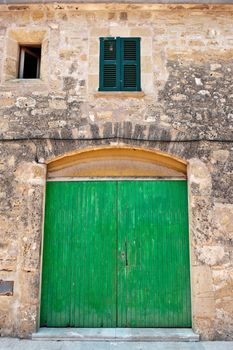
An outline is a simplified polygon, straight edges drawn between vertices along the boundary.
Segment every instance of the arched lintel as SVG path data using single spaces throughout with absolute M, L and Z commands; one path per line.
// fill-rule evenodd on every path
M 66 153 L 60 156 L 47 160 L 46 163 L 48 167 L 48 177 L 65 176 L 157 176 L 164 176 L 165 168 L 171 174 L 183 177 L 187 175 L 187 162 L 177 157 L 160 151 L 123 145 L 113 145 L 89 148 L 82 149 Z

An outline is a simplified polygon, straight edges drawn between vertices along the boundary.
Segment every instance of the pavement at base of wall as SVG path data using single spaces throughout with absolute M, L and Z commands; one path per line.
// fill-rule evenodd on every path
M 233 342 L 216 341 L 208 342 L 107 342 L 97 341 L 99 342 L 85 341 L 44 341 L 22 340 L 14 338 L 0 338 L 0 350 L 233 350 Z

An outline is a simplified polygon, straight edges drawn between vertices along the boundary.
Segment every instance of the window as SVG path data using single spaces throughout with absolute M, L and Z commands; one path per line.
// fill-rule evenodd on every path
M 115 38 L 100 38 L 100 78 L 99 91 L 141 91 L 140 74 L 140 38 L 122 38 L 119 37 Z
M 41 46 L 20 46 L 20 53 L 19 68 L 19 72 L 18 77 L 22 79 L 39 79 L 40 77 L 40 71 L 41 51 Z

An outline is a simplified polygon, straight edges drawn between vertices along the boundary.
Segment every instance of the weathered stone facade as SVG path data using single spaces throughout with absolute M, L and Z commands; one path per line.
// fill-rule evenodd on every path
M 28 337 L 37 328 L 39 315 L 41 265 L 41 245 L 43 226 L 43 207 L 47 160 L 74 150 L 106 145 L 127 145 L 157 150 L 179 157 L 188 162 L 189 205 L 193 327 L 204 339 L 233 339 L 233 142 L 233 40 L 232 36 L 233 6 L 229 5 L 204 6 L 128 5 L 100 5 L 55 4 L 51 5 L 0 5 L 0 81 L 0 199 L 0 279 L 14 281 L 14 296 L 0 296 L 0 319 L 1 335 Z M 98 93 L 99 41 L 100 36 L 141 37 L 141 70 L 143 94 L 119 94 Z M 18 44 L 42 43 L 41 80 L 17 80 Z

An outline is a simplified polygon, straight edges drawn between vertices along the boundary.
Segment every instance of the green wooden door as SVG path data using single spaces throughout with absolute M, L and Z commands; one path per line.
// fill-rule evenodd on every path
M 132 181 L 118 183 L 118 259 L 119 263 L 118 272 L 118 327 L 191 327 L 191 320 L 189 265 L 188 219 L 187 198 L 187 186 L 185 181 Z
M 188 229 L 187 210 L 187 186 L 185 181 L 94 181 L 92 182 L 51 182 L 47 183 L 46 200 L 41 309 L 41 325 L 59 327 L 73 326 L 80 327 L 187 327 L 191 326 Z
M 73 326 L 78 327 L 116 327 L 116 220 L 111 219 L 116 217 L 116 185 L 112 182 L 50 182 L 47 183 L 45 221 L 44 251 L 41 304 L 41 325 L 59 327 Z

